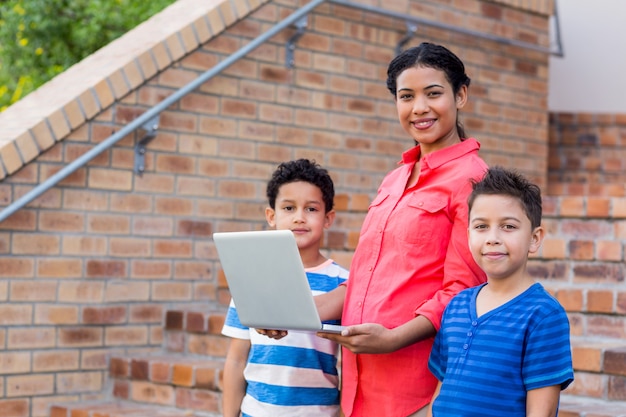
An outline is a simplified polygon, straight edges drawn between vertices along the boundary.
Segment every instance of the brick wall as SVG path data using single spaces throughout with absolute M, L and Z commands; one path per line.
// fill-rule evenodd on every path
M 549 146 L 549 193 L 557 195 L 570 195 L 577 196 L 586 195 L 603 197 L 608 196 L 626 196 L 626 114 L 555 113 L 550 115 Z
M 326 241 L 326 251 L 341 264 L 348 267 L 365 211 L 382 177 L 395 166 L 401 152 L 412 145 L 396 121 L 394 103 L 384 84 L 386 67 L 404 33 L 404 22 L 336 5 L 322 5 L 309 16 L 307 31 L 297 44 L 294 69 L 285 67 L 285 42 L 295 31 L 286 30 L 161 114 L 158 137 L 148 145 L 144 175 L 133 173 L 134 146 L 142 132 L 131 134 L 0 225 L 0 394 L 0 416 L 44 416 L 49 402 L 87 400 L 103 396 L 108 356 L 125 352 L 148 352 L 161 347 L 163 311 L 172 307 L 224 308 L 227 301 L 211 236 L 214 231 L 263 229 L 264 186 L 278 162 L 299 157 L 313 158 L 329 169 L 336 183 L 338 218 Z M 185 54 L 183 46 L 191 35 L 188 30 L 157 45 L 144 62 L 167 56 L 182 56 L 133 89 L 128 69 L 98 86 L 109 92 L 111 105 L 88 113 L 84 96 L 24 133 L 17 130 L 15 145 L 3 147 L 2 164 L 6 177 L 0 185 L 0 204 L 8 205 L 70 162 L 292 12 L 297 0 L 282 0 L 260 5 L 251 14 Z M 548 56 L 540 53 L 422 26 L 411 44 L 426 40 L 445 44 L 462 57 L 472 80 L 470 103 L 461 116 L 468 131 L 483 143 L 481 154 L 489 164 L 513 165 L 543 185 L 547 185 L 548 121 L 546 110 Z M 397 0 L 368 2 L 398 12 L 547 45 L 548 16 L 486 1 L 445 2 Z M 40 99 L 52 91 L 62 98 L 64 90 L 54 83 L 37 93 Z M 100 68 L 103 59 L 80 63 L 81 73 Z M 238 2 L 220 8 L 219 19 L 226 21 Z M 23 113 L 9 109 L 4 117 L 29 119 L 25 104 Z M 175 26 L 179 14 L 160 19 Z M 123 45 L 134 45 L 131 32 Z M 171 46 L 181 39 L 180 52 Z M 129 91 L 115 98 L 122 86 Z

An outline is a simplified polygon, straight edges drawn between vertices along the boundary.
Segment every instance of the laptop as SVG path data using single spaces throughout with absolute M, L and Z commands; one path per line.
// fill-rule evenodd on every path
M 214 233 L 213 237 L 221 264 L 241 323 L 251 328 L 287 330 L 318 331 L 338 333 L 346 327 L 322 323 L 318 314 L 293 233 L 288 230 L 266 230 L 264 231 L 251 231 Z

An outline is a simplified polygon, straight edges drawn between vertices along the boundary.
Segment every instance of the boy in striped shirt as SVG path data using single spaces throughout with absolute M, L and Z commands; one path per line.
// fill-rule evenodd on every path
M 469 247 L 476 262 L 486 273 L 488 280 L 486 284 L 465 290 L 452 299 L 446 309 L 430 355 L 429 368 L 439 381 L 429 411 L 431 417 L 553 417 L 557 415 L 560 394 L 573 380 L 568 319 L 563 308 L 539 283 L 535 283 L 527 270 L 528 255 L 538 251 L 544 236 L 541 220 L 542 210 L 540 189 L 515 172 L 496 167 L 488 170 L 484 178 L 473 185 L 473 191 L 469 198 Z
M 232 338 L 224 368 L 223 417 L 287 417 L 306 416 L 339 417 L 339 379 L 337 365 L 338 346 L 335 342 L 317 337 L 314 332 L 289 331 L 287 335 L 278 339 L 270 338 L 242 325 L 239 321 L 235 305 L 231 302 L 222 333 Z M 333 208 L 334 190 L 333 182 L 327 171 L 312 161 L 301 159 L 280 164 L 267 185 L 267 196 L 270 204 L 265 213 L 269 227 L 281 230 L 291 230 L 294 234 L 311 289 L 315 296 L 335 290 L 345 292 L 345 286 L 339 286 L 348 278 L 348 271 L 320 253 L 325 230 L 332 225 L 335 215 Z M 329 316 L 338 317 L 342 314 L 340 309 Z

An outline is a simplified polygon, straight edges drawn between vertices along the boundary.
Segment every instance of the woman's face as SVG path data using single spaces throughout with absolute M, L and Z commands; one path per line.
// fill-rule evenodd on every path
M 403 128 L 414 140 L 420 144 L 422 155 L 450 146 L 460 141 L 456 127 L 456 123 L 458 110 L 464 106 L 467 100 L 467 86 L 462 86 L 457 94 L 454 94 L 452 86 L 448 81 L 443 71 L 427 67 L 412 67 L 401 72 L 397 78 L 396 104 L 399 120 Z

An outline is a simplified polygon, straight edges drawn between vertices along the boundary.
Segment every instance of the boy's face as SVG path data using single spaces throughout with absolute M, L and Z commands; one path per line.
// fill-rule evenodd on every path
M 266 217 L 268 224 L 278 230 L 291 230 L 296 238 L 297 245 L 300 250 L 311 248 L 318 250 L 322 243 L 324 230 L 332 224 L 335 215 L 334 211 L 326 212 L 321 190 L 316 186 L 303 180 L 282 185 L 279 189 L 275 204 L 275 209 L 266 208 Z
M 530 221 L 517 198 L 503 195 L 480 195 L 475 199 L 470 212 L 468 233 L 470 250 L 476 263 L 484 270 L 489 279 L 524 278 L 526 264 L 529 253 L 535 253 L 540 247 L 544 232 L 542 228 L 538 227 L 533 230 Z

